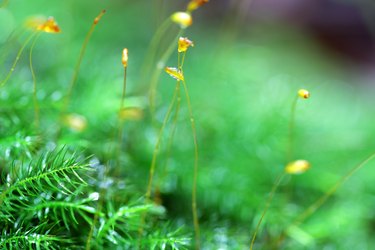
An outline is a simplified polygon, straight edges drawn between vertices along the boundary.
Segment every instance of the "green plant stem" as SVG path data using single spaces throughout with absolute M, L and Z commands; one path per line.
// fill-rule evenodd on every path
M 168 161 L 170 157 L 171 149 L 173 143 L 174 137 L 175 132 L 177 127 L 177 123 L 179 112 L 181 100 L 180 85 L 180 81 L 177 81 L 176 86 L 178 88 L 177 92 L 178 92 L 176 108 L 175 113 L 173 120 L 172 128 L 171 130 L 166 152 L 166 160 L 162 173 L 161 177 L 156 187 L 156 194 L 158 194 L 159 189 L 161 185 L 161 184 L 166 177 L 167 171 Z M 178 53 L 178 69 L 182 71 L 182 67 L 184 62 L 186 52 L 182 52 L 183 56 L 181 60 L 181 53 Z M 161 197 L 155 197 L 155 200 L 159 199 Z
M 2 4 L 0 4 L 0 8 L 4 8 L 9 4 L 9 0 L 4 0 Z
M 74 72 L 66 95 L 64 99 L 63 105 L 61 111 L 61 117 L 65 114 L 69 106 L 69 105 L 74 87 L 77 80 L 78 75 L 80 68 L 86 49 L 94 30 L 101 18 L 105 13 L 107 11 L 103 10 L 102 10 L 99 15 L 95 18 L 88 32 L 82 45 L 81 50 L 79 54 L 78 60 L 74 69 Z
M 177 84 L 174 93 L 172 99 L 165 116 L 161 127 L 158 133 L 158 135 L 156 143 L 154 148 L 153 153 L 152 159 L 149 172 L 149 177 L 146 194 L 145 195 L 146 203 L 150 200 L 154 175 L 156 167 L 156 162 L 160 146 L 163 133 L 167 123 L 169 119 L 176 100 L 177 94 L 177 89 L 178 91 Z M 143 227 L 145 222 L 146 214 L 147 213 L 143 213 L 141 217 L 141 220 L 139 230 L 139 241 L 138 246 L 139 250 L 141 248 L 141 244 L 143 233 Z
M 335 193 L 337 189 L 347 181 L 353 174 L 359 170 L 366 164 L 374 158 L 375 158 L 375 153 L 373 153 L 363 161 L 354 167 L 333 186 L 321 197 L 315 202 L 311 205 L 300 215 L 295 219 L 291 225 L 293 226 L 297 226 L 300 224 L 308 217 L 312 214 L 327 201 L 327 199 Z
M 158 46 L 159 45 L 162 38 L 164 37 L 165 33 L 168 29 L 173 23 L 170 18 L 167 18 L 157 29 L 150 43 L 150 45 L 146 54 L 146 59 L 145 57 L 144 63 L 141 68 L 141 72 L 143 72 L 144 76 L 147 76 L 151 68 L 151 65 L 153 65 Z
M 33 38 L 38 32 L 33 32 L 26 40 L 22 46 L 21 47 L 16 56 L 16 58 L 10 70 L 4 80 L 2 80 L 0 84 L 0 88 L 2 88 L 6 83 L 9 79 L 14 71 L 17 64 L 19 60 L 22 53 L 27 45 Z
M 98 220 L 102 210 L 104 201 L 105 193 L 105 188 L 101 188 L 99 193 L 99 197 L 98 204 L 94 217 L 86 242 L 85 250 L 90 250 L 91 248 L 91 243 L 93 236 L 95 226 Z M 105 183 L 108 170 L 108 167 L 105 166 L 105 168 L 104 173 L 102 177 L 102 181 Z
M 124 71 L 123 86 L 121 100 L 120 106 L 120 110 L 122 110 L 124 107 L 125 98 L 126 94 L 127 78 L 127 66 L 126 68 L 125 66 Z
M 293 134 L 294 130 L 295 117 L 296 107 L 298 99 L 298 95 L 296 95 L 293 101 L 291 108 L 291 114 L 289 124 L 288 138 L 288 142 L 287 157 L 286 156 L 287 163 L 292 161 L 293 159 L 293 148 L 294 138 Z
M 150 198 L 151 194 L 152 184 L 155 170 L 157 157 L 158 155 L 162 137 L 164 130 L 169 119 L 174 105 L 176 100 L 178 88 L 176 84 L 176 88 L 173 95 L 172 100 L 169 106 L 161 127 L 159 131 L 157 140 L 154 148 L 152 160 L 150 168 L 148 185 L 147 188 L 146 196 L 145 196 L 147 200 Z
M 253 234 L 252 239 L 250 246 L 250 250 L 253 250 L 253 248 L 256 238 L 258 232 L 261 224 L 267 212 L 272 201 L 274 195 L 282 180 L 285 176 L 286 175 L 284 172 L 277 177 L 273 186 L 270 193 L 264 209 L 262 213 L 261 217 L 258 222 L 255 230 Z
M 34 112 L 34 124 L 37 130 L 38 128 L 39 130 L 39 122 L 40 118 L 39 111 L 39 106 L 37 97 L 37 93 L 36 78 L 35 73 L 33 68 L 32 57 L 33 50 L 36 43 L 36 42 L 40 36 L 41 33 L 39 32 L 37 36 L 35 38 L 31 46 L 29 56 L 30 69 L 33 81 L 33 94 Z
M 158 85 L 158 81 L 161 73 L 165 66 L 166 62 L 175 49 L 176 48 L 179 37 L 182 35 L 184 30 L 180 28 L 180 29 L 177 35 L 166 50 L 165 51 L 161 58 L 157 63 L 156 67 L 153 72 L 152 75 L 150 83 L 150 89 L 149 96 L 150 108 L 151 116 L 154 117 L 155 109 L 155 102 L 156 90 Z
M 0 64 L 3 64 L 5 60 L 5 59 L 12 50 L 12 46 L 13 48 L 17 43 L 18 38 L 22 36 L 26 31 L 26 29 L 24 28 L 16 28 L 9 34 L 6 40 L 3 44 L 1 49 L 0 58 Z
M 163 22 L 165 6 L 165 0 L 156 0 L 155 2 L 154 0 L 154 4 L 153 8 L 156 10 L 154 20 L 155 18 L 155 23 L 157 26 L 155 27 L 160 27 L 160 23 Z M 171 19 L 169 18 L 168 18 L 169 20 Z
M 194 144 L 194 168 L 192 191 L 192 209 L 193 219 L 195 234 L 195 249 L 200 249 L 200 233 L 198 216 L 197 207 L 197 190 L 198 168 L 198 161 L 199 157 L 198 152 L 198 146 L 196 128 L 195 122 L 192 109 L 191 102 L 187 86 L 185 81 L 182 81 L 182 85 L 183 85 L 186 97 L 189 112 L 192 131 Z
M 126 93 L 126 86 L 127 80 L 126 82 L 127 76 L 127 67 L 124 68 L 124 73 L 123 86 L 121 99 L 120 108 L 118 116 L 118 149 L 116 159 L 117 157 L 117 167 L 119 167 L 120 158 L 122 143 L 123 129 L 124 123 L 121 118 L 120 115 L 121 111 L 124 109 L 124 105 Z
M 171 151 L 177 126 L 178 117 L 179 117 L 180 106 L 181 100 L 180 83 L 181 82 L 177 81 L 177 100 L 174 117 L 173 118 L 172 128 L 171 129 L 167 147 L 166 152 L 166 159 L 161 176 L 161 177 L 156 187 L 157 195 L 159 191 L 161 184 L 165 180 L 167 173 L 167 168 L 169 161 L 171 153 Z M 155 200 L 159 199 L 161 197 L 155 197 Z

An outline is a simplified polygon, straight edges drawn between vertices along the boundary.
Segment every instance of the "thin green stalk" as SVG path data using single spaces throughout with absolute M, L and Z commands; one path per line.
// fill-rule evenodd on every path
M 82 45 L 78 60 L 76 65 L 74 71 L 68 90 L 67 94 L 66 94 L 61 112 L 61 116 L 65 115 L 66 112 L 68 108 L 73 90 L 77 79 L 81 64 L 87 47 L 89 41 L 92 35 L 94 30 L 101 18 L 105 13 L 107 11 L 103 10 L 102 10 L 99 15 L 95 18 L 88 32 Z
M 154 1 L 154 9 L 157 10 L 155 14 L 156 14 L 155 18 L 155 22 L 159 27 L 159 24 L 163 21 L 164 15 L 165 0 L 156 0 L 158 1 Z M 168 19 L 170 19 L 169 17 Z
M 1 49 L 0 58 L 0 64 L 3 64 L 10 51 L 12 51 L 12 49 L 11 48 L 15 46 L 17 44 L 17 40 L 26 32 L 26 29 L 22 28 L 18 28 L 14 30 L 8 35 L 8 36 L 6 40 L 3 44 Z
M 169 161 L 171 153 L 172 145 L 173 145 L 174 137 L 176 131 L 178 118 L 180 109 L 181 97 L 180 87 L 180 83 L 178 80 L 177 83 L 177 102 L 174 115 L 171 129 L 166 151 L 165 164 L 162 171 L 161 177 L 156 187 L 156 193 L 157 195 L 160 189 L 161 183 L 163 183 L 166 177 L 167 173 L 167 168 Z M 161 197 L 155 197 L 155 200 L 159 199 Z
M 96 212 L 94 216 L 93 222 L 90 228 L 89 234 L 87 238 L 86 243 L 85 250 L 90 250 L 91 248 L 91 243 L 93 235 L 94 229 L 95 226 L 98 220 L 103 206 L 104 198 L 102 198 L 102 196 L 104 193 L 103 188 L 100 193 L 99 199 L 98 206 L 96 210 Z
M 295 219 L 291 225 L 293 226 L 297 226 L 300 224 L 308 217 L 312 214 L 327 201 L 327 199 L 335 193 L 337 189 L 347 181 L 353 174 L 359 170 L 366 164 L 374 158 L 375 158 L 375 153 L 373 153 L 363 161 L 353 168 L 344 176 L 333 186 L 321 197 L 315 202 L 311 205 L 300 215 Z
M 156 167 L 156 162 L 160 146 L 163 133 L 171 114 L 177 97 L 177 89 L 178 91 L 177 84 L 174 93 L 172 99 L 165 116 L 161 127 L 158 133 L 158 135 L 156 143 L 154 149 L 151 163 L 149 173 L 149 177 L 146 194 L 145 195 L 146 203 L 150 200 L 154 175 Z M 146 213 L 143 213 L 140 224 L 139 229 L 139 238 L 138 249 L 139 247 L 140 249 L 142 240 L 144 223 L 145 223 Z
M 151 78 L 150 87 L 149 97 L 150 107 L 151 116 L 154 117 L 155 109 L 155 102 L 156 90 L 158 85 L 158 81 L 161 73 L 165 66 L 166 62 L 175 49 L 176 48 L 179 37 L 182 35 L 184 30 L 180 28 L 179 32 L 175 38 L 171 43 L 164 53 L 161 58 L 157 63 L 155 70 L 154 70 Z
M 196 128 L 195 122 L 192 109 L 191 102 L 187 86 L 185 81 L 182 81 L 182 85 L 183 85 L 187 101 L 188 108 L 189 112 L 192 131 L 194 144 L 194 172 L 193 176 L 192 195 L 192 209 L 193 219 L 195 234 L 195 247 L 196 249 L 200 249 L 200 233 L 198 216 L 197 207 L 197 190 L 198 168 L 198 161 L 199 157 L 198 152 L 198 146 Z
M 150 43 L 150 45 L 146 54 L 146 57 L 144 63 L 141 68 L 141 72 L 143 72 L 144 76 L 147 76 L 151 68 L 151 65 L 153 65 L 155 58 L 155 56 L 161 40 L 164 36 L 166 32 L 170 27 L 173 23 L 170 18 L 167 18 L 159 27 L 156 31 Z
M 160 146 L 163 133 L 167 123 L 169 119 L 174 105 L 176 100 L 178 88 L 176 84 L 176 88 L 173 95 L 172 100 L 170 104 L 164 119 L 161 127 L 159 131 L 156 143 L 154 148 L 152 160 L 150 168 L 148 185 L 147 188 L 146 196 L 145 196 L 147 200 L 150 198 L 151 194 L 152 185 L 156 164 L 156 162 Z
M 120 110 L 122 110 L 124 107 L 125 98 L 126 94 L 126 88 L 127 84 L 126 86 L 127 80 L 127 66 L 126 68 L 125 66 L 124 71 L 123 86 L 121 100 L 120 106 Z
M 32 57 L 33 50 L 36 43 L 36 42 L 40 36 L 41 33 L 39 33 L 35 38 L 31 46 L 29 56 L 30 69 L 33 81 L 33 94 L 34 112 L 34 124 L 37 130 L 38 128 L 39 130 L 39 122 L 40 118 L 39 111 L 39 106 L 37 98 L 37 93 L 36 78 L 35 73 L 33 68 Z
M 291 114 L 289 124 L 288 144 L 287 155 L 287 162 L 291 162 L 293 159 L 293 148 L 294 138 L 293 134 L 294 130 L 295 116 L 296 106 L 298 99 L 298 95 L 296 95 L 293 101 L 291 108 Z
M 123 128 L 124 123 L 123 122 L 121 119 L 120 114 L 118 116 L 118 149 L 116 159 L 117 157 L 117 167 L 119 167 L 120 157 L 122 144 Z M 124 68 L 124 73 L 123 86 L 121 99 L 120 108 L 120 113 L 124 108 L 124 104 L 125 100 L 126 92 L 127 67 Z
M 2 88 L 6 83 L 9 79 L 14 71 L 17 64 L 19 60 L 22 53 L 27 45 L 33 38 L 38 32 L 33 32 L 26 40 L 18 52 L 16 56 L 16 58 L 10 70 L 4 80 L 2 80 L 0 84 L 0 88 Z
M 9 0 L 4 0 L 2 4 L 1 3 L 0 8 L 4 8 L 9 4 Z
M 260 219 L 257 224 L 256 228 L 253 235 L 250 247 L 250 250 L 253 250 L 253 248 L 256 238 L 258 232 L 261 224 L 265 216 L 272 201 L 274 195 L 282 180 L 285 176 L 286 175 L 284 172 L 278 176 L 274 184 L 270 193 L 264 209 Z
M 170 156 L 172 144 L 173 144 L 174 136 L 177 126 L 177 122 L 179 113 L 181 100 L 180 86 L 180 82 L 178 79 L 176 84 L 177 92 L 177 101 L 175 113 L 173 120 L 172 129 L 171 129 L 167 147 L 166 152 L 166 159 L 164 167 L 162 172 L 161 177 L 156 187 L 156 195 L 159 195 L 159 191 L 161 183 L 162 183 L 166 176 L 168 163 Z M 178 68 L 181 72 L 182 70 L 183 64 L 185 59 L 186 51 L 181 53 L 179 51 L 178 56 Z M 160 197 L 158 196 L 153 200 L 157 201 Z M 181 54 L 183 54 L 182 58 Z

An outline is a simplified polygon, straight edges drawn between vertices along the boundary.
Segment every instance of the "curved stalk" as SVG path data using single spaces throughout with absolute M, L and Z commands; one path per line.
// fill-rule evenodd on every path
M 118 148 L 116 157 L 117 159 L 117 167 L 119 167 L 120 157 L 122 144 L 123 128 L 124 123 L 121 119 L 119 114 L 118 116 Z M 124 68 L 124 73 L 123 86 L 121 99 L 120 108 L 120 112 L 124 109 L 124 105 L 126 93 L 126 86 L 127 80 L 126 82 L 127 74 L 127 67 Z
M 253 248 L 256 238 L 258 232 L 261 224 L 265 216 L 272 201 L 274 195 L 282 180 L 285 176 L 287 174 L 283 173 L 282 172 L 277 178 L 274 184 L 270 193 L 264 209 L 263 210 L 261 217 L 258 222 L 255 230 L 253 234 L 252 240 L 250 246 L 250 250 L 253 250 Z
M 196 249 L 200 249 L 200 233 L 198 216 L 197 207 L 197 190 L 198 168 L 198 161 L 199 157 L 198 152 L 198 146 L 195 122 L 192 109 L 190 98 L 187 86 L 185 81 L 182 81 L 182 85 L 183 85 L 187 101 L 188 108 L 189 112 L 192 131 L 194 144 L 194 169 L 192 191 L 192 209 L 193 219 L 195 234 L 195 247 Z
M 171 43 L 164 53 L 161 58 L 157 63 L 155 70 L 153 71 L 150 83 L 149 101 L 150 103 L 150 110 L 152 118 L 154 118 L 155 108 L 155 102 L 156 90 L 158 85 L 158 81 L 161 73 L 165 66 L 166 62 L 175 49 L 177 45 L 177 42 L 179 38 L 183 33 L 184 30 L 180 28 L 180 30 L 175 38 Z
M 161 40 L 165 34 L 168 29 L 174 23 L 169 19 L 171 18 L 167 18 L 158 28 L 155 33 L 151 40 L 150 45 L 146 54 L 146 57 L 144 63 L 141 68 L 141 72 L 143 72 L 145 77 L 146 76 L 147 76 L 149 71 L 150 71 L 155 59 L 156 52 Z
M 0 4 L 0 8 L 4 8 L 9 4 L 9 0 L 3 0 L 3 2 L 4 3 Z
M 77 79 L 81 64 L 87 47 L 89 41 L 92 35 L 94 30 L 101 18 L 105 13 L 107 11 L 103 10 L 102 10 L 99 15 L 95 18 L 88 32 L 82 45 L 78 60 L 76 66 L 75 65 L 74 71 L 68 90 L 67 94 L 65 97 L 63 105 L 61 112 L 61 116 L 63 116 L 66 112 L 68 108 L 73 90 Z
M 41 33 L 39 33 L 35 38 L 31 46 L 29 55 L 29 59 L 30 69 L 33 81 L 33 94 L 34 112 L 34 124 L 37 130 L 38 128 L 39 130 L 39 123 L 40 117 L 39 110 L 39 106 L 37 98 L 37 93 L 36 78 L 35 73 L 33 68 L 32 57 L 33 50 L 38 39 Z
M 292 161 L 293 157 L 293 145 L 294 141 L 293 130 L 294 132 L 295 115 L 296 107 L 298 99 L 298 95 L 296 95 L 293 101 L 291 108 L 291 114 L 289 124 L 288 142 L 287 157 L 286 157 L 287 162 L 288 162 Z
M 7 82 L 11 76 L 14 71 L 17 64 L 23 52 L 27 45 L 33 38 L 39 32 L 33 32 L 26 40 L 22 46 L 21 47 L 16 56 L 16 58 L 10 70 L 6 76 L 5 79 L 2 80 L 0 84 L 0 88 L 2 88 Z
M 363 161 L 354 167 L 333 186 L 321 197 L 315 202 L 311 205 L 300 215 L 296 218 L 292 224 L 293 226 L 297 226 L 300 224 L 308 217 L 312 214 L 327 201 L 329 197 L 333 195 L 339 187 L 345 183 L 352 175 L 360 169 L 366 164 L 374 158 L 375 158 L 375 153 L 374 153 L 368 157 Z
M 181 98 L 180 87 L 180 83 L 181 82 L 177 81 L 177 102 L 171 130 L 166 151 L 166 157 L 165 164 L 162 171 L 161 177 L 156 187 L 156 195 L 159 195 L 159 192 L 161 184 L 165 179 L 167 175 L 167 168 L 169 161 L 171 153 L 172 145 L 173 145 L 174 137 L 176 131 L 178 118 L 180 109 Z M 160 197 L 160 196 L 153 199 L 156 201 L 161 198 Z
M 156 143 L 154 148 L 153 153 L 152 159 L 149 172 L 149 178 L 147 186 L 147 190 L 145 195 L 146 203 L 150 200 L 154 175 L 156 167 L 156 162 L 159 151 L 160 146 L 163 133 L 167 123 L 169 119 L 176 100 L 177 94 L 177 84 L 174 93 L 172 99 L 165 116 L 161 127 L 158 133 L 158 135 Z M 143 233 L 143 229 L 147 213 L 143 213 L 138 231 L 139 237 L 138 248 L 141 248 L 142 239 Z

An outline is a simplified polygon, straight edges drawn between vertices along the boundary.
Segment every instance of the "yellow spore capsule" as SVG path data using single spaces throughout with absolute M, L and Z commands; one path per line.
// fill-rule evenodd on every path
M 183 52 L 187 51 L 187 50 L 190 46 L 193 47 L 194 45 L 192 41 L 187 38 L 181 37 L 180 36 L 178 43 L 178 52 Z
M 184 77 L 181 71 L 176 68 L 172 67 L 166 67 L 165 70 L 165 72 L 169 74 L 170 76 L 179 81 L 184 81 Z
M 171 15 L 171 20 L 176 23 L 180 25 L 182 27 L 180 28 L 185 28 L 191 25 L 192 25 L 192 17 L 189 13 L 185 12 L 175 12 L 175 13 Z
M 128 49 L 126 48 L 124 48 L 122 54 L 122 63 L 125 69 L 127 67 L 128 63 Z
M 106 12 L 106 10 L 102 10 L 99 15 L 95 18 L 93 24 L 94 22 L 94 26 L 95 25 L 99 22 L 102 17 Z
M 201 6 L 209 2 L 209 0 L 194 0 L 190 1 L 187 7 L 187 11 L 190 12 L 194 11 L 195 10 Z
M 138 121 L 142 119 L 144 115 L 144 113 L 142 109 L 138 107 L 127 107 L 129 108 L 125 108 L 121 110 L 120 110 L 119 114 L 119 118 L 122 120 Z
M 308 161 L 304 160 L 297 160 L 292 162 L 291 162 L 286 165 L 285 169 L 284 169 L 286 173 L 291 174 L 301 174 L 305 172 L 310 168 L 310 164 Z
M 308 91 L 305 89 L 302 89 L 298 90 L 298 96 L 302 98 L 307 99 L 311 96 L 310 95 L 309 91 Z
M 61 32 L 60 28 L 53 17 L 48 17 L 48 19 L 42 24 L 37 27 L 37 31 L 38 30 L 48 33 L 59 33 Z
M 28 18 L 25 23 L 27 27 L 35 30 L 44 32 L 49 33 L 59 33 L 61 32 L 60 28 L 54 18 L 55 17 L 49 17 L 47 18 L 43 16 L 36 16 L 34 17 Z
M 87 121 L 85 117 L 77 114 L 69 114 L 64 117 L 64 121 L 65 125 L 69 127 L 71 129 L 78 132 L 81 132 L 85 130 L 87 126 Z

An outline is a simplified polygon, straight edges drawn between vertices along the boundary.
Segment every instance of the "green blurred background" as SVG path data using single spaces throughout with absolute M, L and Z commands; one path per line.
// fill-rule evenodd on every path
M 204 249 L 247 249 L 254 229 L 276 177 L 284 170 L 291 105 L 298 88 L 307 88 L 311 94 L 311 99 L 299 101 L 296 109 L 295 144 L 295 158 L 311 161 L 312 169 L 302 175 L 287 177 L 281 184 L 263 223 L 256 242 L 256 249 L 273 249 L 279 235 L 301 212 L 322 195 L 353 167 L 375 151 L 375 116 L 373 44 L 371 28 L 374 23 L 368 18 L 372 5 L 364 1 L 361 5 L 347 1 L 332 1 L 324 8 L 333 8 L 332 13 L 337 13 L 336 5 L 344 5 L 359 15 L 361 22 L 348 22 L 349 14 L 330 19 L 317 10 L 301 4 L 288 10 L 293 1 L 269 1 L 259 2 L 212 0 L 193 14 L 194 24 L 184 32 L 196 45 L 187 53 L 184 71 L 190 94 L 197 125 L 200 158 L 199 165 L 198 207 L 202 229 L 202 245 Z M 25 37 L 21 35 L 8 43 L 7 39 L 21 28 L 28 17 L 37 15 L 54 16 L 63 31 L 59 35 L 43 34 L 36 45 L 33 60 L 38 82 L 38 98 L 42 101 L 42 118 L 47 132 L 57 119 L 56 109 L 43 107 L 57 103 L 66 91 L 84 38 L 95 16 L 103 9 L 107 10 L 92 37 L 81 67 L 70 111 L 84 115 L 88 121 L 88 129 L 82 133 L 72 133 L 60 143 L 72 144 L 97 156 L 104 162 L 109 155 L 105 152 L 110 142 L 108 136 L 116 123 L 116 113 L 120 102 L 123 72 L 120 53 L 125 46 L 129 50 L 128 87 L 127 105 L 136 104 L 144 107 L 144 120 L 125 123 L 123 171 L 127 180 L 143 193 L 146 189 L 148 170 L 159 125 L 152 126 L 147 101 L 148 82 L 142 80 L 147 73 L 141 70 L 150 41 L 160 22 L 174 12 L 185 8 L 187 1 L 158 0 L 150 1 L 112 0 L 108 1 L 88 0 L 41 1 L 10 0 L 8 6 L 0 10 L 0 31 L 1 59 L 6 67 L 1 69 L 2 77 L 6 73 Z M 285 249 L 375 249 L 375 215 L 375 162 L 370 162 L 350 179 L 315 213 L 302 224 L 296 232 L 290 234 L 280 248 Z M 179 224 L 191 225 L 190 204 L 194 151 L 186 102 L 183 98 L 181 114 L 168 168 L 168 175 L 161 188 L 163 204 L 167 209 L 168 218 Z M 32 94 L 32 83 L 27 57 L 24 56 L 2 94 L 3 99 L 13 95 L 19 103 L 25 102 L 25 108 L 32 114 L 32 107 L 27 106 L 23 96 Z M 174 89 L 174 81 L 163 72 L 158 88 L 156 122 L 162 121 Z M 348 30 L 348 35 L 328 37 L 335 30 Z M 177 53 L 173 53 L 167 64 L 174 67 L 177 62 Z M 345 40 L 355 49 L 346 51 L 339 41 Z M 165 162 L 165 152 L 161 149 L 159 170 Z M 320 21 L 318 25 L 306 17 L 315 14 Z M 350 31 L 363 29 L 363 33 L 353 35 Z M 173 39 L 167 36 L 162 40 L 166 44 Z M 177 31 L 172 29 L 170 37 Z M 370 57 L 357 55 L 363 53 Z

